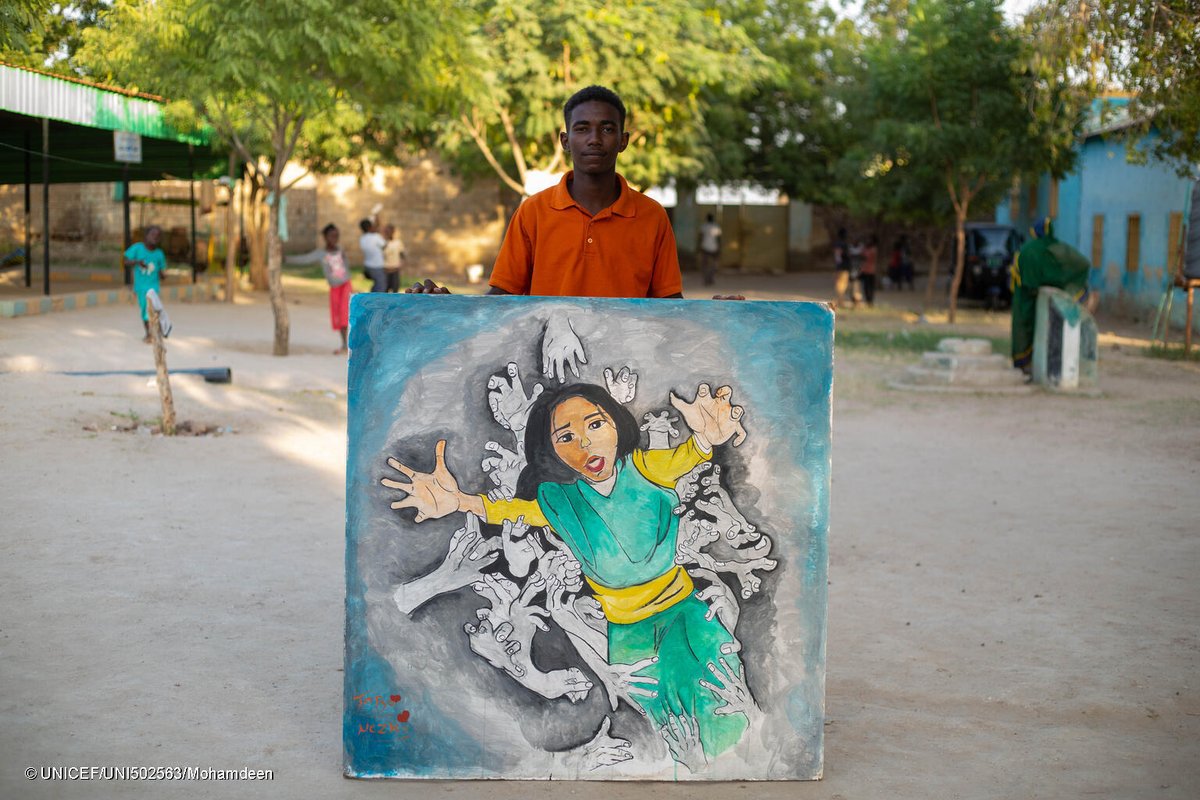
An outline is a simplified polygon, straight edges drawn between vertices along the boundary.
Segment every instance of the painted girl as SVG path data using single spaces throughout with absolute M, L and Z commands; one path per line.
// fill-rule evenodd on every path
M 657 680 L 657 691 L 636 701 L 664 733 L 677 760 L 690 761 L 680 751 L 689 739 L 701 758 L 711 758 L 735 745 L 748 725 L 747 715 L 733 712 L 710 688 L 716 662 L 741 675 L 733 635 L 697 596 L 689 574 L 675 562 L 679 522 L 673 511 L 679 501 L 672 488 L 678 479 L 711 457 L 713 447 L 731 441 L 736 446 L 745 439 L 742 408 L 731 404 L 732 390 L 725 385 L 713 393 L 707 384 L 699 384 L 695 401 L 689 403 L 672 394 L 670 400 L 692 430 L 692 437 L 673 449 L 638 450 L 640 430 L 631 413 L 598 385 L 575 384 L 545 391 L 531 407 L 525 432 L 527 466 L 521 474 L 514 500 L 496 500 L 462 492 L 444 463 L 445 440 L 437 442 L 433 473 L 420 473 L 392 459 L 389 463 L 409 479 L 407 485 L 385 479 L 384 484 L 408 493 L 391 507 L 416 509 L 416 522 L 460 512 L 472 513 L 494 525 L 523 518 L 529 524 L 550 527 L 571 550 L 607 619 L 608 663 L 628 665 L 649 662 L 639 673 Z

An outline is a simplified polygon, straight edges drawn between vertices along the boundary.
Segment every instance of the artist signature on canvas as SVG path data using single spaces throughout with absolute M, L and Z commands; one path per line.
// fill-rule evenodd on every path
M 410 710 L 402 709 L 395 713 L 402 702 L 402 694 L 354 694 L 352 700 L 356 711 L 378 714 L 384 718 L 374 721 L 359 721 L 358 726 L 358 734 L 374 734 L 378 735 L 399 734 L 402 740 L 410 735 L 408 724 L 411 716 Z

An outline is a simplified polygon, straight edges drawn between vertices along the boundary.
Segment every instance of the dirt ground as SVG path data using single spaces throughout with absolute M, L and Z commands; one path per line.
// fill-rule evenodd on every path
M 171 367 L 231 366 L 235 382 L 216 386 L 182 374 L 172 378 L 180 418 L 232 429 L 218 436 L 173 439 L 111 430 L 158 416 L 156 389 L 146 376 L 76 377 L 55 371 L 153 368 L 132 307 L 101 308 L 0 322 L 0 798 L 28 797 L 623 798 L 1200 798 L 1200 366 L 1145 358 L 1132 331 L 1102 319 L 1101 397 L 907 394 L 886 386 L 917 354 L 865 348 L 838 349 L 835 388 L 825 780 L 808 784 L 521 784 L 358 782 L 341 777 L 345 361 L 335 356 L 322 294 L 293 291 L 291 357 L 270 356 L 271 313 L 262 299 L 172 307 Z M 146 783 L 26 781 L 29 766 L 178 766 L 273 769 L 273 782 Z M 974 312 L 956 329 L 891 308 L 840 314 L 839 330 L 927 329 L 1006 335 L 1007 318 Z M 825 281 L 790 278 L 722 279 L 722 288 L 778 298 L 821 295 Z

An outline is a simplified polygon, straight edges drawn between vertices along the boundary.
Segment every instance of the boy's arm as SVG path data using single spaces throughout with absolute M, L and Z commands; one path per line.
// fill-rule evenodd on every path
M 525 210 L 528 204 L 523 204 L 514 214 L 506 232 L 489 281 L 491 287 L 501 291 L 495 292 L 489 290 L 488 294 L 528 294 L 531 286 L 533 266 L 533 239 L 525 223 Z
M 682 298 L 682 278 L 678 258 L 675 238 L 665 212 L 662 211 L 654 258 L 654 263 L 649 290 L 646 296 L 657 298 Z

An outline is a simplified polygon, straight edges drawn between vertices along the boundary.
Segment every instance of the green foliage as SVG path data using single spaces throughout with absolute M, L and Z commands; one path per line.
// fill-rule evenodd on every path
M 1075 90 L 1094 96 L 1118 88 L 1134 95 L 1126 109 L 1134 123 L 1124 130 L 1130 147 L 1154 127 L 1159 134 L 1151 147 L 1152 155 L 1172 163 L 1181 175 L 1189 175 L 1200 160 L 1200 5 L 1194 0 L 1045 0 L 1027 16 L 1027 23 L 1053 32 L 1042 40 L 1063 53 L 1066 69 Z
M 1025 41 L 1003 21 L 997 0 L 915 0 L 907 5 L 904 26 L 892 23 L 879 25 L 880 36 L 866 47 L 867 79 L 862 105 L 870 130 L 864 149 L 855 155 L 888 199 L 880 203 L 883 214 L 935 226 L 948 218 L 945 202 L 937 197 L 939 185 L 953 210 L 958 245 L 951 291 L 950 319 L 954 320 L 956 293 L 963 269 L 963 227 L 973 205 L 993 203 L 1019 174 L 1066 173 L 1074 159 L 1073 146 L 1081 117 L 1077 107 L 1066 101 L 1053 68 L 1037 63 Z
M 290 156 L 319 169 L 349 163 L 365 149 L 386 142 L 377 129 L 392 129 L 420 116 L 423 103 L 432 103 L 449 91 L 451 80 L 444 56 L 453 51 L 443 25 L 454 16 L 452 4 L 399 0 L 369 0 L 349 8 L 330 0 L 296 0 L 286 3 L 242 3 L 235 0 L 117 0 L 104 26 L 87 30 L 82 56 L 94 73 L 181 101 L 192 108 L 192 122 L 210 124 L 251 164 L 265 160 L 276 179 Z M 175 121 L 187 120 L 186 109 L 176 106 Z
M 628 107 L 626 126 L 632 142 L 620 161 L 620 169 L 634 185 L 646 186 L 665 181 L 670 176 L 698 176 L 705 162 L 707 106 L 701 96 L 706 88 L 721 85 L 735 97 L 763 74 L 769 62 L 739 27 L 723 19 L 718 11 L 691 0 L 627 0 L 618 3 L 587 0 L 566 4 L 552 0 L 469 0 L 475 35 L 463 38 L 473 49 L 475 67 L 461 70 L 461 100 L 436 127 L 436 144 L 465 171 L 482 169 L 480 158 L 515 191 L 521 192 L 528 170 L 554 172 L 566 167 L 557 136 L 563 128 L 561 106 L 574 91 L 591 84 L 603 84 L 618 92 Z
M 743 181 L 780 190 L 799 199 L 829 205 L 844 205 L 846 200 L 837 171 L 839 160 L 857 139 L 846 94 L 859 81 L 861 38 L 850 20 L 838 18 L 827 5 L 815 6 L 807 0 L 728 0 L 718 5 L 723 17 L 738 25 L 773 63 L 749 90 L 736 94 L 719 85 L 703 93 L 710 107 L 705 178 L 717 181 Z
M 51 6 L 47 0 L 5 0 L 0 6 L 0 50 L 4 55 L 4 59 L 25 65 L 24 55 L 29 52 L 31 41 L 36 40 L 42 26 L 42 16 L 47 13 Z M 33 67 L 41 64 L 28 64 Z
M 13 64 L 69 74 L 82 74 L 86 72 L 76 60 L 76 55 L 82 44 L 84 31 L 97 25 L 110 4 L 104 0 L 78 0 L 68 3 L 42 3 L 31 0 L 4 5 L 0 13 L 0 29 L 4 28 L 9 15 L 23 8 L 30 9 L 34 16 L 26 20 L 21 45 L 17 47 L 6 47 L 0 34 L 0 47 L 4 47 L 0 59 Z

